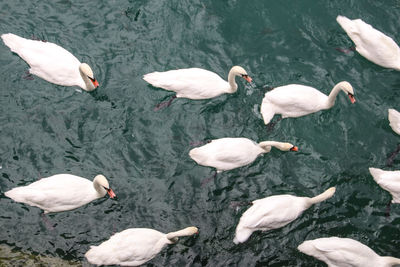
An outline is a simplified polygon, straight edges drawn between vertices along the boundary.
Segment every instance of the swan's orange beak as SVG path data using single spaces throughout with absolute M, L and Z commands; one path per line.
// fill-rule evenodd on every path
M 93 84 L 95 87 L 96 89 L 99 85 L 99 84 L 97 80 L 96 79 L 92 79 L 94 80 L 91 80 Z
M 243 77 L 247 82 L 251 83 L 252 82 L 252 78 L 250 76 L 246 75 L 242 75 L 242 79 Z
M 353 97 L 355 96 L 350 93 L 348 93 L 348 95 L 352 104 L 354 104 L 356 101 L 355 97 Z
M 296 151 L 297 152 L 298 151 L 298 147 L 297 146 L 293 146 L 290 150 L 291 151 Z
M 91 81 L 96 89 L 99 85 L 98 81 L 94 78 L 92 78 L 89 76 L 87 76 Z
M 111 198 L 115 198 L 116 196 L 112 189 L 110 188 L 105 190 L 107 191 L 107 192 L 110 197 Z

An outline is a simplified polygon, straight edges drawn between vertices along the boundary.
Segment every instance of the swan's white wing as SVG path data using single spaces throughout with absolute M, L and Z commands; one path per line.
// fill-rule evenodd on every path
M 79 70 L 80 61 L 67 50 L 53 43 L 33 40 L 26 39 L 10 33 L 1 35 L 4 42 L 12 51 L 16 53 L 30 65 L 30 72 L 50 82 L 61 85 L 70 86 L 78 85 L 78 81 L 82 80 Z
M 334 267 L 345 266 L 376 266 L 372 264 L 380 258 L 373 250 L 359 242 L 352 239 L 346 238 L 331 237 L 329 238 L 321 238 L 313 240 L 307 240 L 297 247 L 302 252 L 325 262 L 330 266 Z
M 93 187 L 93 182 L 87 179 L 72 175 L 66 174 L 61 174 L 59 175 L 55 175 L 51 177 L 41 179 L 29 185 L 15 188 L 7 192 L 6 195 L 7 196 L 18 202 L 22 202 L 34 206 L 36 206 L 48 212 L 55 212 L 73 209 L 86 204 L 91 201 L 97 198 L 97 194 Z
M 369 168 L 369 170 L 374 179 L 380 186 L 389 191 L 392 191 L 400 193 L 400 171 L 385 171 L 380 169 L 374 168 Z
M 152 229 L 140 228 L 131 228 L 133 229 L 128 229 L 114 235 L 108 240 L 97 246 L 92 247 L 85 255 L 89 262 L 100 265 L 107 265 L 116 264 L 130 266 L 137 266 L 142 264 L 153 258 L 167 244 L 166 239 L 164 234 Z
M 296 219 L 304 210 L 304 202 L 303 198 L 293 196 L 289 195 L 278 195 L 254 201 L 252 207 L 249 208 L 242 216 L 239 223 L 241 227 L 244 227 L 254 229 L 274 229 L 283 226 Z
M 274 109 L 276 114 L 282 114 L 283 117 L 297 117 L 305 115 L 321 110 L 327 102 L 327 96 L 322 93 L 314 88 L 307 86 L 295 84 L 292 84 L 284 86 L 278 87 L 266 93 L 262 104 L 264 109 Z
M 400 114 L 397 110 L 393 109 L 389 109 L 388 112 L 388 117 L 390 124 L 389 124 L 393 130 L 395 132 L 400 135 Z
M 184 69 L 172 70 L 164 72 L 155 72 L 144 75 L 143 79 L 154 86 L 162 88 L 170 91 L 174 91 L 177 93 L 177 97 L 181 97 L 193 99 L 205 99 L 215 97 L 221 94 L 229 92 L 229 84 L 218 75 L 216 73 L 206 70 L 198 68 L 190 68 L 188 69 Z
M 379 31 L 375 29 L 370 25 L 361 20 L 362 19 L 351 20 L 343 16 L 338 16 L 337 21 L 356 45 L 357 51 L 366 58 L 375 63 L 384 67 L 390 68 L 399 69 L 400 59 L 400 49 L 393 39 Z
M 249 164 L 255 160 L 256 158 L 263 150 L 256 144 L 253 141 L 246 138 L 222 138 L 220 139 L 214 140 L 210 143 L 200 147 L 192 149 L 189 153 L 190 157 L 196 161 L 200 165 L 215 167 L 219 170 L 228 170 Z

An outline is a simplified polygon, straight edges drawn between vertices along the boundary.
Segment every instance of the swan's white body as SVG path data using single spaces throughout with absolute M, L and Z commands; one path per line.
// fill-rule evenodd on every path
M 392 203 L 400 203 L 400 171 L 386 171 L 376 168 L 369 168 L 369 170 L 374 179 L 383 189 L 387 191 L 392 195 L 393 199 L 392 198 Z
M 43 178 L 26 186 L 17 187 L 6 192 L 5 195 L 15 201 L 20 202 L 41 208 L 45 213 L 54 212 L 58 212 L 75 209 L 88 203 L 96 199 L 103 197 L 108 193 L 112 199 L 115 195 L 114 193 L 109 187 L 108 181 L 106 179 L 103 175 L 97 175 L 93 181 L 88 180 L 88 179 L 68 174 L 58 174 L 47 178 Z
M 68 51 L 61 47 L 53 43 L 26 39 L 10 33 L 6 34 L 2 34 L 1 37 L 3 41 L 10 49 L 28 63 L 30 67 L 29 72 L 49 82 L 64 86 L 78 86 L 87 91 L 92 91 L 98 86 L 98 82 L 94 78 L 93 73 L 89 66 L 85 63 L 81 63 L 77 58 Z
M 204 166 L 208 166 L 216 168 L 218 172 L 229 170 L 250 164 L 261 154 L 270 152 L 271 147 L 276 147 L 281 150 L 285 151 L 292 150 L 297 151 L 297 147 L 293 146 L 292 144 L 272 141 L 265 141 L 258 144 L 251 140 L 246 138 L 223 138 L 219 139 L 213 140 L 211 142 L 203 146 L 192 149 L 189 153 L 189 156 L 199 164 Z
M 234 93 L 237 89 L 237 85 L 235 81 L 235 76 L 241 76 L 249 82 L 251 82 L 251 79 L 243 68 L 239 66 L 234 66 L 229 73 L 228 78 L 228 82 L 222 79 L 220 76 L 213 72 L 198 68 L 193 68 L 173 70 L 162 72 L 155 72 L 144 75 L 143 79 L 155 87 L 163 88 L 163 89 L 176 92 L 176 97 L 181 98 L 187 98 L 196 100 L 213 98 L 225 93 Z
M 97 246 L 92 246 L 85 256 L 90 263 L 98 265 L 110 265 L 135 266 L 141 265 L 155 257 L 166 245 L 176 243 L 179 236 L 189 236 L 197 233 L 198 229 L 195 227 L 189 227 L 176 232 L 165 234 L 152 229 L 142 228 L 131 228 L 115 234 L 108 240 Z
M 400 135 L 400 114 L 397 110 L 393 109 L 389 109 L 388 112 L 388 117 L 390 124 L 389 124 L 393 130 L 395 132 Z
M 356 45 L 356 50 L 363 56 L 374 63 L 386 68 L 391 68 L 396 70 L 400 70 L 400 48 L 392 39 L 363 21 L 361 19 L 351 20 L 343 16 L 339 16 L 335 19 L 345 31 L 350 38 Z
M 236 229 L 236 234 L 233 241 L 235 244 L 242 243 L 248 240 L 248 239 L 253 232 L 259 230 L 266 231 L 282 227 L 296 219 L 307 209 L 314 204 L 321 202 L 333 196 L 335 192 L 335 187 L 331 187 L 323 193 L 313 198 L 305 197 L 300 197 L 289 195 L 276 195 L 253 201 L 251 206 L 241 217 Z
M 302 85 L 294 84 L 278 87 L 266 93 L 262 101 L 261 108 L 261 112 L 265 124 L 269 123 L 275 114 L 281 114 L 282 118 L 293 117 L 299 117 L 333 107 L 336 97 L 340 90 L 344 91 L 349 96 L 352 103 L 355 103 L 353 87 L 349 83 L 344 81 L 337 84 L 328 96 L 324 94 L 312 87 Z
M 396 264 L 400 264 L 400 259 L 392 257 L 386 257 L 380 256 L 367 246 L 355 240 L 347 238 L 331 237 L 327 238 L 322 238 L 306 241 L 299 245 L 298 248 L 301 252 L 325 262 L 330 267 L 388 267 Z

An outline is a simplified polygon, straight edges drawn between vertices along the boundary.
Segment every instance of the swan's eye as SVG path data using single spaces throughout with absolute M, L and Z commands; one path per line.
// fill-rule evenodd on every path
M 245 74 L 240 75 L 244 78 L 248 78 L 248 76 L 249 75 Z
M 88 76 L 87 77 L 93 82 L 95 82 L 95 79 Z

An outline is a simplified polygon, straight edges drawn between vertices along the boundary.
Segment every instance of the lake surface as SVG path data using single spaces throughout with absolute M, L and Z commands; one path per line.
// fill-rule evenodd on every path
M 385 216 L 386 205 L 392 197 L 376 184 L 369 173 L 368 168 L 400 169 L 400 155 L 390 168 L 386 166 L 386 159 L 400 141 L 400 137 L 391 130 L 387 117 L 388 108 L 400 109 L 400 73 L 379 67 L 349 49 L 354 45 L 334 19 L 340 14 L 352 18 L 361 18 L 399 42 L 400 2 L 395 0 L 277 1 L 254 0 L 182 1 L 172 0 L 150 1 L 50 1 L 5 0 L 0 3 L 0 33 L 14 33 L 27 38 L 40 38 L 60 45 L 91 66 L 101 86 L 94 93 L 82 92 L 80 88 L 53 85 L 37 77 L 33 80 L 23 79 L 29 66 L 1 42 L 0 49 L 0 130 L 0 226 L 0 244 L 10 246 L 13 250 L 59 258 L 89 266 L 84 256 L 90 245 L 98 245 L 115 233 L 131 227 L 146 227 L 168 232 L 194 225 L 201 229 L 198 236 L 181 239 L 179 243 L 168 247 L 147 264 L 151 266 L 325 266 L 320 262 L 299 252 L 296 247 L 304 240 L 330 236 L 350 237 L 368 245 L 380 255 L 400 257 L 400 205 L 392 205 L 390 217 Z M 43 216 L 41 209 L 14 202 L 3 195 L 4 191 L 59 173 L 70 173 L 90 179 L 100 173 L 107 177 L 118 199 L 100 199 L 76 210 Z M 232 65 L 239 65 L 245 68 L 254 81 L 252 85 L 237 77 L 238 92 L 208 100 L 175 99 L 169 107 L 154 112 L 155 105 L 170 98 L 174 94 L 151 86 L 141 79 L 145 73 L 181 68 L 198 67 L 214 71 L 225 79 Z M 334 185 L 337 190 L 333 198 L 312 207 L 292 223 L 282 228 L 265 233 L 255 232 L 245 244 L 236 245 L 232 242 L 237 222 L 247 206 L 234 208 L 233 202 L 246 202 L 276 194 L 291 194 L 301 196 L 314 196 Z M 310 85 L 328 94 L 334 85 L 344 79 L 353 85 L 357 102 L 352 105 L 345 94 L 340 93 L 332 109 L 300 118 L 282 119 L 271 132 L 263 123 L 259 109 L 264 93 L 270 88 L 292 83 Z M 188 157 L 188 151 L 201 142 L 222 137 L 246 137 L 256 141 L 271 140 L 291 142 L 299 147 L 299 152 L 271 151 L 247 166 L 218 174 L 216 178 L 202 185 L 203 180 L 213 175 L 214 169 L 198 165 Z

